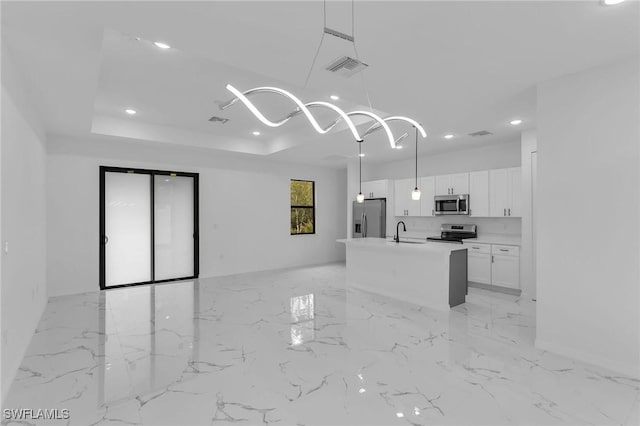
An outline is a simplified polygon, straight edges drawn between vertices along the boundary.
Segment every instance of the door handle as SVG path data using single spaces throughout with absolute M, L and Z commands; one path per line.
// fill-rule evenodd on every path
M 367 227 L 368 229 L 367 222 L 367 218 L 365 214 L 364 217 L 364 236 L 366 239 L 367 235 Z
M 108 236 L 104 235 L 103 238 L 103 244 L 105 244 L 105 246 L 108 242 L 109 241 Z
M 492 254 L 491 258 L 491 262 L 494 263 L 494 257 Z
M 436 215 L 434 213 L 434 209 L 432 209 L 432 216 Z
M 509 207 L 508 212 L 508 216 L 511 216 L 511 210 Z
M 510 250 L 506 249 L 498 249 L 503 252 L 507 252 Z
M 506 209 L 505 207 L 503 214 L 503 216 L 506 216 Z

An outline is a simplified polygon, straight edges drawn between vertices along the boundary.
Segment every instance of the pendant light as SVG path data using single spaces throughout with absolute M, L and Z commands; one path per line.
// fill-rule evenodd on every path
M 416 126 L 415 131 L 415 135 L 416 133 L 415 140 L 415 187 L 411 194 L 412 200 L 420 200 L 421 196 L 421 192 L 419 188 L 418 187 L 418 173 L 417 169 L 418 165 L 418 129 Z
M 362 148 L 361 150 L 362 144 L 362 140 L 358 140 L 360 141 L 357 141 L 359 150 L 359 192 L 356 197 L 356 201 L 359 203 L 363 203 L 365 198 L 363 194 L 361 189 L 362 183 L 362 175 L 361 171 L 362 155 Z
M 237 89 L 229 83 L 226 87 L 235 97 L 225 102 L 218 102 L 220 110 L 224 110 L 238 102 L 243 103 L 259 121 L 270 127 L 280 127 L 297 115 L 304 115 L 314 129 L 320 134 L 325 134 L 332 130 L 341 121 L 345 123 L 356 141 L 360 143 L 366 135 L 378 130 L 383 130 L 391 148 L 396 148 L 396 144 L 403 138 L 395 139 L 387 122 L 397 120 L 407 122 L 419 130 L 424 139 L 427 135 L 421 125 L 411 118 L 400 116 L 394 116 L 383 118 L 373 113 L 370 97 L 363 75 L 361 74 L 363 86 L 369 106 L 369 111 L 361 110 L 346 112 L 331 103 L 320 101 L 303 102 L 289 91 L 276 87 L 257 87 L 243 91 Z M 268 119 L 248 98 L 256 93 L 268 93 L 284 97 L 293 102 L 295 108 L 286 116 L 277 120 Z M 306 89 L 324 40 L 325 35 L 329 35 L 351 43 L 355 54 L 355 62 L 362 64 L 362 69 L 369 66 L 360 61 L 354 35 L 355 9 L 354 11 L 355 0 L 351 0 L 351 35 L 342 33 L 327 27 L 326 10 L 326 0 L 323 5 L 324 29 L 318 46 L 305 80 L 304 89 Z M 325 127 L 321 126 L 309 110 L 312 108 L 322 108 L 329 109 L 337 115 L 334 121 Z M 373 124 L 364 134 L 360 135 L 355 124 L 352 120 L 351 116 L 364 116 L 373 120 Z

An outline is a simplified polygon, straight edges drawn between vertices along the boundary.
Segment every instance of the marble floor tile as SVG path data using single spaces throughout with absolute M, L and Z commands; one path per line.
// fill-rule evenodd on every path
M 640 382 L 588 365 L 535 349 L 535 302 L 471 287 L 466 303 L 443 313 L 353 289 L 346 284 L 344 264 L 327 265 L 112 290 L 50 299 L 7 398 L 5 409 L 68 409 L 69 419 L 9 421 L 4 419 L 2 424 L 140 425 L 428 425 L 499 425 L 612 424 L 639 425 Z

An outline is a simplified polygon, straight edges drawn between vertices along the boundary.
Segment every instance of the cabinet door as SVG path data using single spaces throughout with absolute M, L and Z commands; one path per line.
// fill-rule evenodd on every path
M 519 257 L 499 255 L 492 255 L 491 274 L 492 279 L 491 283 L 494 285 L 516 289 L 520 289 L 519 280 Z
M 519 167 L 508 169 L 509 193 L 509 201 L 508 212 L 508 216 L 513 217 L 521 217 L 521 195 L 522 191 L 521 184 L 521 168 Z
M 506 217 L 506 215 L 508 204 L 508 169 L 496 169 L 489 171 L 489 215 L 492 217 Z
M 374 186 L 372 182 L 362 182 L 361 187 L 362 194 L 363 194 L 365 198 L 372 198 L 371 195 L 373 187 Z
M 420 178 L 420 188 L 421 192 L 420 209 L 420 216 L 434 216 L 434 212 L 435 178 L 434 176 Z
M 380 180 L 376 181 L 370 181 L 362 182 L 362 192 L 365 198 L 383 198 L 387 195 L 381 195 L 384 192 L 385 182 L 386 181 Z
M 399 217 L 406 216 L 409 207 L 408 204 L 408 200 L 405 194 L 406 190 L 406 180 L 394 180 L 394 215 Z
M 489 175 L 488 171 L 480 171 L 478 172 L 473 172 L 469 173 L 469 193 L 470 197 L 469 202 L 471 216 L 480 217 L 489 217 Z
M 458 174 L 450 175 L 451 185 L 454 194 L 469 194 L 469 173 L 462 173 Z
M 451 195 L 451 190 L 450 190 L 452 186 L 451 181 L 451 175 L 441 175 L 435 177 L 436 192 L 435 195 Z
M 420 200 L 412 200 L 411 195 L 412 192 L 415 187 L 415 179 L 403 179 L 395 181 L 395 202 L 396 208 L 395 210 L 396 216 L 420 216 Z
M 470 281 L 487 284 L 491 284 L 491 255 L 487 253 L 477 253 L 470 251 L 468 253 L 468 280 Z

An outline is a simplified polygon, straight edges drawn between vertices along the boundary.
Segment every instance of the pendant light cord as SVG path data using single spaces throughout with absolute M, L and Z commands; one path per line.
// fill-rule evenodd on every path
M 356 58 L 361 63 L 359 56 L 355 40 L 355 9 L 354 5 L 356 0 L 352 0 L 352 31 L 353 45 Z M 364 70 L 359 73 L 361 78 L 362 83 L 366 96 L 368 105 L 371 112 L 373 112 L 373 110 L 369 92 L 365 81 L 364 74 Z
M 303 90 L 306 90 L 308 83 L 315 65 L 318 56 L 323 43 L 324 35 L 325 35 L 324 28 L 326 28 L 326 0 L 323 0 L 323 29 L 321 38 L 314 56 L 313 60 L 306 77 L 304 85 Z
M 415 128 L 415 154 L 416 152 L 415 159 L 415 176 L 416 188 L 418 188 L 417 182 L 418 160 L 417 155 L 418 157 L 418 130 L 419 129 Z
M 362 181 L 361 164 L 362 160 L 361 149 L 361 145 L 362 141 L 358 141 L 359 153 L 359 191 L 360 195 L 362 193 L 361 188 Z

